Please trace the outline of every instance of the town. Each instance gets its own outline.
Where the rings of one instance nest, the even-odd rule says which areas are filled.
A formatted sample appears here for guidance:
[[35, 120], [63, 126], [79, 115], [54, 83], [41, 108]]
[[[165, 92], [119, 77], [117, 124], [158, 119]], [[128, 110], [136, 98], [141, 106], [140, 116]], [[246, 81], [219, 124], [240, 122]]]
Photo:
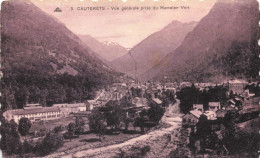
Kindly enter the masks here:
[[[43, 156], [67, 152], [73, 150], [74, 152], [90, 148], [98, 148], [109, 145], [121, 143], [141, 136], [147, 133], [166, 128], [170, 126], [165, 119], [172, 119], [178, 116], [178, 120], [174, 122], [179, 125], [173, 128], [182, 134], [181, 140], [175, 145], [175, 150], [169, 147], [168, 153], [171, 157], [199, 155], [209, 154], [228, 155], [238, 149], [234, 146], [232, 142], [225, 140], [240, 141], [236, 134], [239, 128], [250, 137], [251, 144], [243, 144], [246, 148], [254, 142], [255, 143], [252, 131], [257, 130], [260, 96], [257, 82], [249, 82], [242, 80], [231, 80], [217, 84], [213, 83], [169, 82], [150, 82], [142, 83], [122, 75], [120, 81], [100, 90], [96, 91], [94, 98], [80, 103], [75, 102], [71, 103], [57, 103], [49, 107], [43, 106], [39, 103], [28, 103], [21, 109], [8, 110], [3, 113], [4, 121], [2, 121], [2, 137], [8, 139], [8, 135], [14, 134], [18, 143], [6, 142], [8, 144], [5, 149], [7, 153], [18, 153], [22, 152], [31, 156], [34, 155]], [[170, 142], [176, 142], [175, 138], [176, 133], [172, 131], [166, 135]], [[148, 153], [150, 148], [145, 151], [144, 155]], [[140, 151], [149, 147], [144, 146]], [[218, 144], [218, 151], [214, 150]], [[131, 154], [125, 150], [124, 154]], [[13, 128], [18, 128], [18, 132]]]

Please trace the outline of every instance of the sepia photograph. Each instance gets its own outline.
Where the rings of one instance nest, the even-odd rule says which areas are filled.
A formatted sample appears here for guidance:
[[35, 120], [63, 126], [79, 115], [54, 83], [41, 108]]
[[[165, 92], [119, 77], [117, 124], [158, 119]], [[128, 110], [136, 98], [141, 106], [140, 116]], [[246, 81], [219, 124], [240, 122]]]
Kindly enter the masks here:
[[260, 151], [260, 8], [258, 0], [6, 0], [1, 3], [0, 23], [1, 41], [0, 75], [1, 79], [0, 144], [0, 158], [168, 158], [258, 158]]

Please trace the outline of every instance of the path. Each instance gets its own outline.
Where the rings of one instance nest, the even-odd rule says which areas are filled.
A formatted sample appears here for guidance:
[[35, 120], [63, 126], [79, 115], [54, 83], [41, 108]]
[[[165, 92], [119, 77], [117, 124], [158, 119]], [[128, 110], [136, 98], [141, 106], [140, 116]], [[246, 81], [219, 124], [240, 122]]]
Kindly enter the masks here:
[[140, 142], [156, 140], [157, 138], [162, 136], [166, 134], [171, 134], [176, 128], [180, 127], [181, 118], [179, 117], [182, 115], [178, 114], [176, 114], [172, 111], [176, 111], [176, 107], [178, 107], [179, 102], [178, 100], [175, 104], [170, 106], [165, 113], [165, 114], [161, 120], [171, 125], [172, 126], [168, 128], [164, 128], [152, 131], [148, 133], [132, 139], [126, 141], [122, 143], [101, 147], [90, 149], [83, 150], [77, 149], [74, 150], [76, 151], [71, 151], [65, 152], [58, 154], [47, 156], [49, 158], [60, 157], [69, 158], [73, 157], [77, 158], [82, 157], [92, 157], [93, 154], [102, 152], [103, 153], [107, 151], [121, 148], [127, 146], [132, 146], [137, 143]]

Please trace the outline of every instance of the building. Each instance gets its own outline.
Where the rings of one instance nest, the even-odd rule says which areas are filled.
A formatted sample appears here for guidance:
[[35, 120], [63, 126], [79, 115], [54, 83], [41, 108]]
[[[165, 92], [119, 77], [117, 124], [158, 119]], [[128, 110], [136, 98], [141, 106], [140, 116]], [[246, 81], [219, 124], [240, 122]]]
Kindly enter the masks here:
[[209, 120], [216, 120], [217, 118], [216, 112], [212, 111], [205, 111], [205, 113], [203, 113], [207, 118]]
[[161, 100], [157, 98], [154, 98], [152, 99], [153, 103], [154, 103], [158, 105], [162, 105], [162, 101]]
[[134, 107], [148, 107], [148, 103], [147, 99], [143, 98], [135, 97], [136, 98], [132, 99], [132, 104], [136, 106]]
[[204, 111], [203, 106], [203, 104], [193, 104], [193, 109], [195, 110], [196, 109], [202, 112]]
[[236, 105], [236, 102], [232, 99], [230, 99], [227, 101], [228, 105]]
[[222, 109], [218, 110], [216, 112], [216, 117], [220, 119], [223, 119], [225, 116], [227, 112], [226, 110]]
[[85, 101], [86, 106], [86, 110], [89, 111], [90, 111], [97, 107], [100, 107], [107, 103], [110, 99], [106, 101], [101, 102], [103, 101], [95, 100], [89, 100]]
[[112, 100], [117, 100], [118, 101], [122, 99], [123, 98], [123, 94], [117, 90], [113, 92], [112, 96]]
[[192, 125], [196, 125], [198, 123], [199, 119], [199, 118], [202, 114], [202, 112], [198, 110], [191, 110], [190, 112], [182, 117], [182, 120], [183, 124]]
[[59, 108], [55, 107], [42, 107], [41, 105], [37, 104], [28, 104], [22, 109], [8, 110], [3, 113], [3, 115], [5, 118], [5, 119], [9, 121], [13, 119], [18, 125], [20, 119], [23, 118], [27, 118], [32, 122], [43, 120], [50, 120], [59, 119], [61, 116], [61, 111]]
[[61, 111], [61, 116], [63, 117], [67, 117], [71, 114], [73, 113], [77, 113], [82, 111], [86, 111], [86, 104], [84, 103], [77, 103], [71, 104], [65, 103], [63, 104], [54, 104], [53, 107], [59, 108]]
[[96, 101], [97, 100], [87, 100], [85, 101], [86, 107], [86, 111], [92, 111], [94, 107], [94, 105]]
[[208, 107], [209, 105], [209, 111], [214, 111], [215, 112], [220, 109], [221, 109], [221, 107], [220, 102], [209, 102]]
[[235, 94], [242, 94], [244, 91], [245, 85], [246, 87], [246, 82], [244, 81], [236, 80], [232, 80], [228, 82], [229, 91], [231, 92], [231, 91]]
[[171, 91], [172, 92], [176, 93], [176, 90], [173, 83], [165, 83], [164, 89], [167, 90]]

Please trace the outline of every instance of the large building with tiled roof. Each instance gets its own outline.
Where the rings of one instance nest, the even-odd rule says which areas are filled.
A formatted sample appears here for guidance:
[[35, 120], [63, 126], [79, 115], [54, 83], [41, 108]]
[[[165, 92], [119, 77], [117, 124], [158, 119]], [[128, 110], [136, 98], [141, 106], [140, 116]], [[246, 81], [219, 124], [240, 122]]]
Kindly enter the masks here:
[[240, 80], [239, 80], [235, 79], [237, 80], [232, 80], [228, 82], [229, 90], [230, 91], [231, 91], [236, 94], [242, 94], [244, 91], [244, 89], [246, 85], [246, 81]]
[[59, 108], [61, 111], [61, 116], [63, 117], [67, 117], [71, 114], [74, 114], [79, 112], [86, 111], [86, 104], [84, 103], [73, 103], [71, 104], [65, 103], [61, 104], [54, 104], [53, 107]]
[[22, 109], [21, 109], [8, 110], [3, 113], [4, 118], [9, 121], [13, 119], [16, 123], [18, 123], [20, 119], [24, 117], [29, 119], [32, 122], [43, 120], [52, 120], [57, 119], [61, 117], [61, 111], [59, 108], [55, 107], [42, 107], [41, 105], [37, 104], [28, 104]]

